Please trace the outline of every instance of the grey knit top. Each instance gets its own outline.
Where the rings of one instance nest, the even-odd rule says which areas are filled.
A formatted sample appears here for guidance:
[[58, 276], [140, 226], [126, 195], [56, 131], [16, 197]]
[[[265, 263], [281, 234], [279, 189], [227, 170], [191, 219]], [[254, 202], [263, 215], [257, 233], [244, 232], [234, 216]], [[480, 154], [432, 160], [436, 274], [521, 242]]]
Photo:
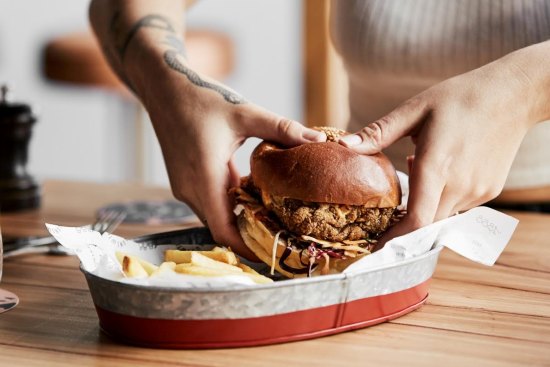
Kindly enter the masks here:
[[[474, 69], [513, 51], [550, 38], [550, 1], [540, 0], [331, 0], [331, 37], [338, 52], [342, 55], [349, 79], [350, 130], [354, 131], [389, 112], [403, 101], [436, 83], [452, 76]], [[527, 136], [519, 151], [506, 184], [507, 188], [550, 185], [550, 121], [536, 126]], [[399, 168], [405, 170], [405, 156], [412, 153], [414, 149], [408, 138], [385, 151]]]

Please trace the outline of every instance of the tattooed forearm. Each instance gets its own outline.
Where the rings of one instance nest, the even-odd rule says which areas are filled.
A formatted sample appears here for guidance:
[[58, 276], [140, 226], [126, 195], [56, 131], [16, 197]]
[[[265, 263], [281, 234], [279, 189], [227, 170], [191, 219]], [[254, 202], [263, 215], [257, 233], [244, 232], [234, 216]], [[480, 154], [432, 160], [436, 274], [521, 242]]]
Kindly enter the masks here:
[[132, 83], [128, 78], [126, 74], [120, 64], [116, 59], [117, 55], [112, 52], [108, 47], [101, 45], [102, 50], [109, 63], [119, 78], [134, 94], [136, 90]]
[[164, 59], [167, 65], [172, 69], [184, 75], [194, 84], [200, 87], [211, 89], [222, 95], [227, 102], [234, 104], [240, 104], [245, 103], [245, 99], [238, 94], [223, 87], [223, 86], [208, 82], [204, 80], [195, 72], [187, 67], [178, 60], [178, 53], [173, 50], [167, 50], [164, 54]]
[[245, 102], [244, 98], [238, 94], [218, 84], [209, 82], [201, 78], [201, 76], [186, 66], [181, 62], [181, 58], [185, 59], [186, 52], [183, 40], [167, 17], [157, 14], [152, 14], [144, 16], [131, 26], [125, 22], [121, 14], [117, 11], [112, 16], [109, 28], [111, 48], [110, 55], [118, 58], [120, 69], [119, 75], [130, 85], [127, 77], [126, 79], [123, 70], [124, 59], [127, 49], [138, 32], [143, 28], [152, 28], [164, 31], [164, 39], [156, 41], [169, 47], [169, 49], [164, 53], [164, 59], [167, 66], [176, 71], [186, 76], [188, 80], [196, 86], [213, 90], [218, 93], [228, 102], [234, 104], [240, 104]]
[[177, 34], [169, 19], [161, 15], [156, 14], [152, 14], [145, 16], [139, 20], [125, 33], [123, 29], [124, 27], [118, 13], [115, 13], [112, 20], [110, 29], [113, 41], [120, 60], [123, 60], [127, 49], [134, 37], [141, 28], [153, 28], [163, 30], [168, 32], [172, 35]]
[[180, 55], [184, 57], [186, 57], [186, 49], [184, 44], [181, 39], [174, 35], [170, 34], [169, 35], [168, 34], [163, 42], [163, 43], [171, 47]]

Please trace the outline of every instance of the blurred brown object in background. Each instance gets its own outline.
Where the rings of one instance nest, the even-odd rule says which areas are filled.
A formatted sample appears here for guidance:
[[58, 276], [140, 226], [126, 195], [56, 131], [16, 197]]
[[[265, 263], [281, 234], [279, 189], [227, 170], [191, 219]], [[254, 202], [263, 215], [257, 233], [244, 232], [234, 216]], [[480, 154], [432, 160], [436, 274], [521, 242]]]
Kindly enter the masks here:
[[503, 210], [530, 211], [535, 212], [550, 213], [550, 186], [541, 186], [536, 187], [513, 189], [506, 189], [496, 198], [488, 203], [487, 205], [496, 209]]
[[348, 81], [341, 57], [336, 51], [329, 37], [329, 0], [304, 0], [303, 5], [303, 35], [304, 46], [303, 50], [304, 70], [304, 112], [306, 125], [310, 127], [317, 126], [329, 126], [347, 130], [349, 116], [348, 93]]
[[75, 33], [59, 37], [47, 43], [44, 50], [43, 68], [44, 74], [50, 80], [94, 86], [98, 86], [105, 87], [119, 91], [126, 91], [126, 87], [123, 84], [112, 71], [103, 56], [100, 50], [99, 45], [92, 33]]
[[[78, 32], [54, 38], [47, 43], [44, 50], [43, 71], [46, 78], [50, 80], [92, 86], [99, 86], [115, 90], [124, 94], [128, 93], [127, 89], [110, 68], [102, 53], [99, 45], [92, 32]], [[188, 51], [190, 63], [198, 72], [219, 80], [225, 79], [230, 73], [234, 66], [234, 57], [233, 44], [230, 38], [222, 33], [209, 30], [191, 30], [186, 33], [186, 47]]]
[[497, 203], [506, 203], [510, 204], [525, 203], [529, 203], [546, 202], [550, 205], [550, 186], [543, 186], [539, 187], [516, 189], [507, 189], [503, 191], [495, 201]]

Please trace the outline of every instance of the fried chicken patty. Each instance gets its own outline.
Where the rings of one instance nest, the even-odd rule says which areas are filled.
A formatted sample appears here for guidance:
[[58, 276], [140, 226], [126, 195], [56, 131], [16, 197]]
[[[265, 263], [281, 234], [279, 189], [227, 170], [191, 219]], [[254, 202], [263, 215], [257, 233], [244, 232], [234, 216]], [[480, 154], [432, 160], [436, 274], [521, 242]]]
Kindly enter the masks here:
[[395, 208], [367, 208], [363, 206], [355, 206], [309, 202], [270, 195], [268, 200], [264, 200], [264, 205], [275, 214], [285, 227], [296, 234], [309, 236], [330, 241], [339, 242], [346, 240], [358, 240], [368, 238], [372, 238], [389, 227]]

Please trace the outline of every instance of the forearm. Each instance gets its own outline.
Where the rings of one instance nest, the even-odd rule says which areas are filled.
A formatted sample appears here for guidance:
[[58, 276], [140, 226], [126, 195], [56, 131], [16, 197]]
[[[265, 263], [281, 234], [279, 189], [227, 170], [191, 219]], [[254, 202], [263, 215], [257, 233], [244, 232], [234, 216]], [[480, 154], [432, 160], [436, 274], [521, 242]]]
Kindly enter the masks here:
[[[228, 88], [193, 71], [187, 63], [182, 35], [184, 26], [183, 15], [187, 3], [177, 0], [152, 1], [148, 0], [93, 0], [90, 9], [91, 22], [106, 55], [113, 68], [118, 74], [137, 94], [148, 109], [163, 108], [158, 104], [164, 102], [176, 93], [186, 95], [186, 101], [208, 100], [212, 97], [222, 98], [232, 106], [244, 102], [242, 97]], [[164, 98], [158, 98], [161, 92]]]
[[495, 73], [504, 74], [506, 84], [502, 87], [508, 89], [513, 95], [511, 99], [512, 103], [505, 107], [510, 110], [525, 109], [525, 122], [531, 125], [550, 119], [550, 40], [515, 51], [509, 54], [489, 65]]
[[142, 60], [136, 60], [138, 53], [143, 54], [144, 50], [162, 52], [161, 45], [164, 43], [173, 47], [184, 53], [183, 39], [182, 35], [184, 26], [183, 22], [184, 3], [180, 0], [163, 0], [159, 1], [139, 0], [93, 0], [90, 6], [90, 22], [105, 54], [114, 71], [127, 83], [131, 83], [129, 76], [133, 71], [133, 65], [140, 64]]

